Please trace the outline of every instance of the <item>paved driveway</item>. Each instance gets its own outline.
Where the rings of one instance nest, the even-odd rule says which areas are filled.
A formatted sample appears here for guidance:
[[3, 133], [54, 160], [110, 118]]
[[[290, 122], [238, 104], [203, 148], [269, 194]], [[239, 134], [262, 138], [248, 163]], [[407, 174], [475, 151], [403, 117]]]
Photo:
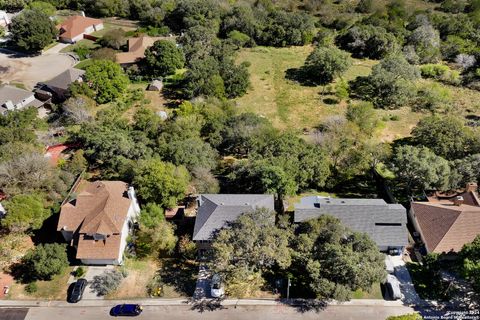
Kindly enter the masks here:
[[84, 277], [88, 282], [88, 285], [84, 292], [82, 300], [83, 299], [104, 299], [104, 297], [102, 296], [97, 296], [96, 292], [94, 292], [90, 286], [93, 280], [94, 276], [103, 274], [106, 270], [110, 270], [114, 268], [113, 266], [89, 266], [87, 271]]
[[197, 300], [205, 298], [210, 298], [210, 281], [211, 273], [205, 265], [200, 265], [199, 268], [198, 279], [197, 277], [196, 288], [193, 297], [196, 301]]
[[391, 259], [394, 265], [395, 270], [394, 273], [400, 282], [400, 285], [403, 296], [404, 296], [402, 300], [405, 305], [414, 305], [418, 306], [426, 304], [417, 294], [408, 270], [401, 256], [392, 256]]
[[57, 53], [56, 51], [61, 49], [62, 47], [55, 46], [42, 55], [30, 57], [22, 56], [9, 53], [5, 51], [0, 51], [0, 79], [4, 82], [19, 82], [24, 84], [28, 89], [32, 89], [38, 82], [46, 81], [56, 76], [74, 65], [75, 61], [72, 57], [66, 54]]

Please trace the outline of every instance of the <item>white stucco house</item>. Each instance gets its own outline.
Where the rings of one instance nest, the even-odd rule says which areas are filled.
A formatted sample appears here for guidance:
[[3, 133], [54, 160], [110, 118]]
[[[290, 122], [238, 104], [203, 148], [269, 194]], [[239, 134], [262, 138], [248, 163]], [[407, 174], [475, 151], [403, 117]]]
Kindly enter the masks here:
[[119, 181], [97, 181], [91, 183], [86, 181], [86, 186], [78, 194], [76, 198], [62, 205], [57, 230], [61, 232], [65, 240], [76, 249], [76, 258], [86, 265], [118, 265], [123, 263], [123, 254], [127, 244], [127, 237], [140, 212], [140, 208], [133, 187], [129, 187], [127, 183]]

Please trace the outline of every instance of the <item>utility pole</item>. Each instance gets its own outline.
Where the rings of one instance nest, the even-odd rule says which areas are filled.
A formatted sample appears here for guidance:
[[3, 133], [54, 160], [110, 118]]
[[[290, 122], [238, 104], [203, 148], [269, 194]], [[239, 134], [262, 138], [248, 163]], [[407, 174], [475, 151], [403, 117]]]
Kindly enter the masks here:
[[287, 278], [287, 301], [289, 298], [289, 292], [291, 284], [290, 282], [290, 278], [288, 276]]

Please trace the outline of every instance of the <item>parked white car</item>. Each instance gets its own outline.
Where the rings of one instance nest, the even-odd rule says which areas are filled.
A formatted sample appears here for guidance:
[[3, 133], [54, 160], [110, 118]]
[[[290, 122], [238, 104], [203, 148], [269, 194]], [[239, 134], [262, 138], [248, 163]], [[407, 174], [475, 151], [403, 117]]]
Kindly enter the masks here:
[[403, 297], [400, 287], [400, 283], [399, 281], [394, 275], [388, 274], [387, 276], [387, 280], [385, 284], [387, 292], [391, 299], [395, 300], [402, 299]]
[[211, 296], [214, 298], [219, 298], [223, 297], [225, 293], [221, 277], [217, 274], [215, 274], [212, 276], [211, 283]]

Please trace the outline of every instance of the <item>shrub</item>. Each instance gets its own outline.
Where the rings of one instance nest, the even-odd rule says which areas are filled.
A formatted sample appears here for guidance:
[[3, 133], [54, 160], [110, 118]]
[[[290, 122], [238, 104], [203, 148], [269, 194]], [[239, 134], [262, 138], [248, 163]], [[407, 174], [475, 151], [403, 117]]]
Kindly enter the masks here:
[[118, 289], [123, 278], [124, 278], [121, 272], [114, 270], [108, 270], [100, 275], [94, 276], [93, 281], [91, 286], [98, 295], [103, 296], [108, 294]]
[[110, 48], [101, 48], [97, 50], [96, 50], [91, 53], [91, 58], [97, 60], [109, 60], [115, 62], [116, 60], [116, 51]]
[[420, 69], [422, 77], [429, 78], [434, 78], [436, 79], [442, 76], [449, 71], [451, 70], [448, 66], [439, 64], [425, 64], [420, 67]]
[[38, 287], [36, 282], [32, 282], [28, 284], [27, 284], [24, 289], [26, 293], [31, 294], [35, 293], [36, 291], [37, 293]]
[[451, 70], [448, 66], [440, 64], [425, 64], [420, 67], [422, 77], [427, 78], [432, 78], [448, 84], [455, 85], [460, 84], [461, 80], [459, 72], [455, 70]]
[[164, 293], [162, 280], [160, 276], [158, 275], [156, 275], [147, 285], [147, 293], [148, 293], [150, 297], [162, 297]]
[[91, 49], [84, 45], [79, 45], [74, 48], [73, 52], [77, 54], [77, 55], [80, 60], [84, 60], [88, 58], [90, 54], [91, 50]]
[[84, 274], [85, 276], [86, 270], [81, 266], [77, 268], [74, 272], [74, 277], [77, 278], [81, 278]]
[[178, 243], [178, 251], [183, 258], [188, 259], [195, 259], [196, 253], [196, 244], [192, 241], [188, 235], [183, 235], [180, 239]]

